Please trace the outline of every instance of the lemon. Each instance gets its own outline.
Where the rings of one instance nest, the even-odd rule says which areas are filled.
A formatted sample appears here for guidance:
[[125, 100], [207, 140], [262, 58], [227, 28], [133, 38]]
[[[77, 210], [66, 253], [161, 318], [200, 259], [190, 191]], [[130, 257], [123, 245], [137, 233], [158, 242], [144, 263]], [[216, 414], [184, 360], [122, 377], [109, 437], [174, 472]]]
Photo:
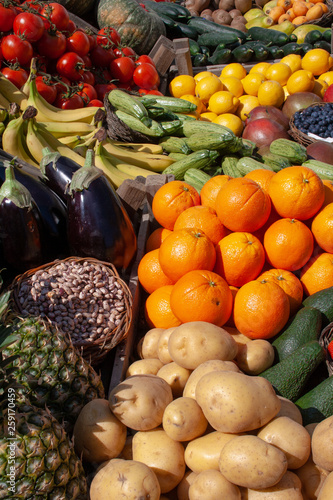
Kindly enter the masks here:
[[327, 81], [318, 79], [314, 81], [316, 82], [315, 83], [312, 92], [322, 98], [323, 98], [325, 92], [328, 87]]
[[197, 83], [195, 87], [195, 95], [204, 103], [208, 103], [209, 99], [215, 93], [219, 91], [224, 87], [220, 79], [216, 75], [212, 75], [204, 78], [200, 80]]
[[236, 111], [236, 115], [243, 121], [245, 121], [247, 117], [251, 110], [260, 105], [258, 98], [259, 97], [247, 95], [244, 95], [239, 98], [239, 103]]
[[289, 78], [287, 82], [287, 89], [290, 95], [299, 92], [312, 92], [315, 82], [313, 74], [309, 71], [302, 69], [294, 72]]
[[266, 62], [260, 62], [256, 64], [250, 69], [249, 73], [260, 73], [264, 75], [262, 76], [266, 76], [266, 73], [268, 69], [271, 65], [271, 63], [264, 61]]
[[236, 97], [240, 97], [244, 92], [243, 86], [241, 80], [235, 77], [231, 76], [227, 77], [219, 77], [223, 85], [223, 90], [226, 90], [230, 92]]
[[285, 99], [290, 95], [287, 88], [287, 85], [284, 85], [283, 88]]
[[215, 123], [228, 127], [236, 136], [240, 137], [243, 131], [244, 125], [243, 121], [237, 115], [230, 113], [224, 113], [219, 115], [212, 121]]
[[329, 71], [322, 74], [318, 77], [318, 80], [324, 80], [328, 85], [328, 86], [333, 84], [333, 71]]
[[193, 76], [196, 82], [198, 82], [202, 79], [206, 77], [214, 75], [211, 71], [202, 71]]
[[231, 76], [235, 77], [241, 80], [246, 76], [247, 72], [243, 65], [239, 63], [230, 63], [223, 68], [221, 72], [220, 77], [224, 77]]
[[221, 90], [222, 91], [215, 92], [210, 98], [208, 104], [208, 110], [213, 112], [218, 115], [224, 113], [231, 113], [235, 112], [239, 103], [239, 99], [230, 92]]
[[269, 80], [273, 80], [278, 82], [283, 86], [287, 83], [288, 79], [292, 73], [290, 66], [285, 63], [279, 62], [275, 63], [273, 63], [268, 69], [266, 73], [266, 79]]
[[207, 111], [200, 114], [200, 120], [205, 121], [213, 122], [215, 118], [217, 118], [218, 115], [215, 113], [208, 111]]
[[187, 75], [179, 75], [172, 79], [169, 85], [169, 91], [171, 96], [179, 98], [184, 95], [195, 95], [196, 82], [193, 76]]
[[278, 82], [273, 80], [265, 80], [260, 86], [258, 90], [258, 98], [260, 105], [270, 105], [275, 107], [280, 108], [284, 102], [285, 97], [284, 92], [282, 85]]
[[263, 81], [265, 81], [265, 77], [264, 75], [260, 73], [253, 72], [246, 75], [244, 79], [242, 79], [242, 83], [244, 90], [244, 92], [248, 95], [257, 96], [258, 94], [258, 90]]
[[333, 59], [327, 51], [323, 49], [319, 48], [309, 50], [303, 57], [302, 60], [302, 69], [313, 72], [313, 75], [318, 76], [328, 71], [333, 65]]
[[186, 95], [181, 96], [181, 99], [191, 102], [197, 106], [197, 107], [196, 111], [200, 114], [203, 110], [204, 106], [200, 99], [198, 97], [188, 94], [184, 94]]
[[283, 57], [280, 61], [280, 63], [284, 63], [288, 65], [290, 68], [292, 73], [300, 69], [301, 69], [302, 59], [301, 55], [297, 54], [287, 54], [289, 55]]

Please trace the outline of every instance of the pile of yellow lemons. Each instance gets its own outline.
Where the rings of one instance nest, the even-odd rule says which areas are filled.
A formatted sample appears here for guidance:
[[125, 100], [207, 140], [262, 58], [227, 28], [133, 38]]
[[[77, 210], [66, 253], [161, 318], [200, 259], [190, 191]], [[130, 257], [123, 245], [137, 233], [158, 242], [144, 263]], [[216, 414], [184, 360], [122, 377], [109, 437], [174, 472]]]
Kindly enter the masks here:
[[317, 48], [309, 51], [302, 57], [297, 54], [289, 54], [276, 63], [267, 61], [256, 63], [248, 72], [241, 63], [231, 63], [223, 67], [219, 75], [208, 70], [204, 70], [192, 76], [188, 75], [179, 75], [173, 78], [169, 85], [170, 95], [190, 101], [196, 104], [197, 108], [193, 115], [196, 119], [209, 121], [229, 127], [237, 136], [241, 136], [246, 118], [251, 110], [260, 105], [269, 105], [281, 108], [287, 96], [299, 92], [312, 92], [322, 97], [327, 87], [333, 83], [333, 57], [324, 49]]

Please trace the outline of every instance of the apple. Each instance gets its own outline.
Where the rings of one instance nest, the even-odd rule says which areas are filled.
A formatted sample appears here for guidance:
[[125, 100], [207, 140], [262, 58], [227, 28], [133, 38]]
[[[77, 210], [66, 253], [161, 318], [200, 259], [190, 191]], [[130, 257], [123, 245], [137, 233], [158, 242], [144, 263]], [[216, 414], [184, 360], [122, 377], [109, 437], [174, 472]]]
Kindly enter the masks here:
[[323, 101], [326, 102], [332, 103], [333, 101], [333, 84], [332, 84], [330, 85], [329, 85], [325, 92], [323, 97]]

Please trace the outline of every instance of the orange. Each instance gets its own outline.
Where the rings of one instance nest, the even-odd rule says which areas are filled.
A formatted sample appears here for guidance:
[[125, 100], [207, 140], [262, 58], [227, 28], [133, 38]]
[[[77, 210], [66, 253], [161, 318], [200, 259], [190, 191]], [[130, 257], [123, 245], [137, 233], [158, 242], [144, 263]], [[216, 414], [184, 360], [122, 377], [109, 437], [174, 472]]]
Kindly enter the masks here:
[[150, 294], [158, 288], [162, 286], [169, 285], [174, 283], [170, 278], [166, 276], [161, 267], [159, 259], [159, 249], [155, 249], [145, 254], [140, 261], [138, 267], [138, 279], [140, 283], [146, 292]]
[[331, 203], [333, 203], [333, 181], [327, 179], [323, 180], [323, 181], [325, 192], [325, 197], [323, 205], [323, 207]]
[[281, 217], [285, 217], [296, 218], [300, 220], [305, 220], [310, 218], [318, 212], [324, 202], [325, 194], [324, 186], [322, 181], [318, 175], [308, 167], [302, 166], [292, 166], [283, 169], [278, 172], [272, 178], [268, 189], [268, 193], [275, 209]]
[[245, 175], [244, 177], [247, 178], [254, 180], [263, 190], [267, 192], [268, 191], [268, 187], [271, 179], [275, 174], [275, 172], [267, 169], [261, 168], [257, 169], [255, 169]]
[[152, 232], [147, 239], [146, 244], [145, 251], [148, 252], [155, 249], [159, 248], [162, 242], [171, 232], [171, 231], [165, 228], [161, 227], [159, 227]]
[[180, 321], [174, 314], [170, 305], [170, 297], [174, 285], [167, 285], [159, 288], [149, 295], [145, 303], [145, 308], [144, 312], [146, 321], [150, 328], [161, 328], [166, 329], [178, 326], [182, 323]]
[[333, 286], [333, 254], [324, 252], [312, 257], [302, 269], [300, 275], [300, 280], [303, 286], [304, 291], [306, 295], [311, 295], [326, 288]]
[[327, 205], [316, 214], [312, 222], [311, 230], [316, 242], [324, 251], [329, 253], [333, 253], [333, 202]]
[[186, 274], [179, 279], [173, 287], [171, 294], [170, 301], [171, 308], [176, 317], [183, 323], [194, 321], [205, 321], [221, 327], [228, 320], [232, 312], [233, 300], [232, 292], [224, 279], [216, 273], [205, 270], [194, 270]]
[[152, 211], [155, 218], [159, 224], [167, 229], [172, 230], [175, 222], [179, 214], [187, 208], [200, 204], [200, 194], [191, 186], [183, 181], [175, 180], [165, 184], [158, 189], [153, 198], [152, 205]]
[[162, 269], [167, 276], [175, 282], [183, 275], [192, 270], [203, 269], [212, 270], [215, 264], [216, 256], [215, 246], [205, 233], [199, 229], [186, 228], [173, 231], [162, 243], [159, 250], [159, 258]]
[[243, 177], [232, 179], [222, 186], [216, 198], [216, 212], [223, 225], [232, 231], [244, 231], [252, 233], [264, 225], [269, 216], [271, 208], [271, 202], [267, 193], [253, 180]]
[[290, 316], [294, 315], [298, 310], [301, 306], [303, 298], [303, 287], [299, 279], [296, 275], [289, 271], [282, 269], [278, 269], [272, 268], [260, 274], [260, 276], [256, 279], [260, 280], [264, 279], [268, 281], [272, 281], [281, 287], [287, 295], [289, 299], [290, 307]]
[[[232, 308], [232, 313], [226, 323], [225, 322], [224, 329], [227, 325], [229, 327], [233, 327], [235, 326], [234, 321], [233, 314], [233, 310]], [[233, 304], [235, 299], [236, 293], [237, 293], [239, 288], [235, 287], [231, 285], [229, 285], [229, 290], [230, 288], [233, 298]]]
[[236, 232], [231, 233], [218, 242], [216, 246], [216, 262], [213, 270], [224, 278], [228, 284], [236, 287], [240, 287], [249, 281], [253, 280], [258, 276], [262, 269], [265, 262], [265, 252], [263, 246], [257, 237], [247, 232]]
[[209, 207], [215, 210], [216, 197], [221, 187], [233, 177], [223, 174], [217, 175], [212, 177], [204, 184], [200, 192], [201, 204], [205, 206]]
[[314, 246], [314, 240], [310, 229], [302, 222], [296, 219], [284, 218], [276, 221], [265, 231], [263, 244], [265, 249], [267, 261], [273, 267], [279, 269], [283, 269], [291, 271], [295, 271], [303, 267], [310, 258], [312, 254]]
[[195, 90], [196, 82], [193, 76], [187, 75], [179, 75], [174, 78], [170, 81], [169, 87], [170, 95], [174, 97], [180, 98], [184, 95], [195, 95]]
[[230, 232], [223, 226], [214, 209], [205, 206], [199, 205], [200, 206], [190, 207], [180, 214], [175, 223], [174, 230], [186, 228], [198, 229], [204, 232], [213, 243], [214, 245]]
[[244, 335], [252, 339], [267, 339], [271, 338], [279, 333], [288, 321], [290, 313], [290, 308], [288, 296], [277, 284], [267, 280], [255, 280], [247, 283], [240, 288], [235, 296], [234, 307], [234, 319], [237, 330]]
[[264, 235], [267, 229], [276, 221], [280, 219], [280, 217], [275, 210], [272, 206], [271, 211], [269, 217], [265, 224], [260, 228], [256, 231], [252, 233], [263, 243], [264, 237]]

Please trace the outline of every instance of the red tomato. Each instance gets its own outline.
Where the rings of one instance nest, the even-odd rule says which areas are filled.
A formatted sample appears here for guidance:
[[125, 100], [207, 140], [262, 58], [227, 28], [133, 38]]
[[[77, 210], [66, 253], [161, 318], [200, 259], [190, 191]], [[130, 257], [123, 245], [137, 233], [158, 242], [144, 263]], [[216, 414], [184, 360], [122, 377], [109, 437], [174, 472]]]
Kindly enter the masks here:
[[48, 103], [53, 104], [57, 96], [57, 89], [55, 85], [51, 82], [49, 78], [42, 76], [38, 75], [35, 80], [37, 89], [39, 93]]
[[95, 85], [95, 76], [93, 72], [88, 70], [85, 70], [82, 76], [83, 78], [83, 82], [86, 83], [87, 83], [93, 86]]
[[23, 68], [13, 69], [9, 67], [5, 67], [1, 69], [1, 73], [9, 80], [19, 89], [24, 85], [27, 80], [29, 75], [27, 71]]
[[97, 99], [97, 92], [93, 86], [87, 83], [83, 83], [85, 84], [79, 86], [79, 91], [77, 92], [81, 97], [83, 100], [85, 104], [87, 104], [92, 100]]
[[84, 103], [82, 99], [77, 93], [69, 94], [67, 93], [69, 92], [63, 92], [58, 94], [53, 104], [55, 106], [61, 109], [76, 109], [84, 107]]
[[117, 30], [111, 26], [107, 26], [100, 29], [96, 37], [97, 44], [102, 45], [107, 45], [112, 47], [117, 46], [121, 43], [121, 38]]
[[97, 99], [94, 99], [90, 101], [87, 105], [87, 107], [103, 107], [104, 105], [104, 104], [101, 100]]
[[90, 49], [90, 44], [88, 36], [82, 31], [78, 30], [68, 37], [66, 41], [67, 45], [67, 51], [70, 52], [74, 52], [78, 54], [78, 55], [82, 57], [87, 55]]
[[135, 67], [135, 63], [133, 59], [125, 56], [126, 57], [115, 58], [110, 64], [110, 70], [113, 78], [117, 79], [121, 83], [125, 83], [129, 82], [132, 78]]
[[123, 57], [125, 56], [133, 58], [135, 60], [136, 60], [138, 56], [136, 52], [130, 47], [118, 47], [113, 49], [116, 56], [117, 57]]
[[37, 49], [40, 55], [46, 56], [51, 59], [57, 59], [65, 53], [66, 49], [66, 38], [64, 34], [59, 31], [54, 32], [46, 30], [41, 37], [37, 43]]
[[13, 23], [17, 14], [17, 12], [13, 6], [8, 4], [7, 8], [4, 4], [0, 4], [0, 31], [2, 32], [6, 32], [11, 30], [13, 26]]
[[95, 45], [97, 46], [91, 50], [90, 54], [90, 58], [94, 67], [109, 67], [111, 61], [116, 58], [115, 57], [113, 50], [110, 48], [105, 48], [101, 45]]
[[85, 64], [85, 68], [90, 68], [88, 69], [92, 68], [92, 62], [89, 56], [90, 55], [84, 55], [86, 56], [81, 56]]
[[158, 73], [155, 67], [148, 63], [143, 62], [136, 67], [133, 73], [133, 79], [135, 84], [139, 87], [144, 88], [149, 90], [158, 87], [160, 80]]
[[108, 83], [112, 80], [112, 76], [110, 70], [106, 68], [97, 68], [96, 70], [95, 68], [94, 74], [96, 81], [96, 83]]
[[159, 95], [163, 96], [164, 94], [158, 90], [157, 89], [153, 89], [151, 90], [150, 90], [147, 92], [148, 94]]
[[14, 34], [20, 36], [24, 36], [25, 39], [32, 43], [39, 40], [43, 34], [45, 29], [43, 19], [38, 15], [33, 13], [27, 12], [22, 12], [16, 16], [13, 24], [13, 28]]
[[56, 26], [57, 30], [61, 31], [66, 30], [70, 19], [69, 14], [66, 8], [62, 5], [56, 2], [52, 2], [47, 4], [43, 7], [41, 11], [41, 15], [45, 16], [50, 22]]
[[152, 58], [147, 55], [143, 54], [144, 55], [141, 55], [137, 58], [136, 63], [138, 65], [143, 63], [148, 63], [155, 67], [155, 64]]
[[90, 45], [90, 51], [96, 47], [97, 43], [97, 38], [96, 36], [92, 34], [86, 33], [89, 39]]
[[18, 62], [22, 66], [26, 66], [30, 65], [31, 60], [33, 56], [33, 48], [30, 42], [21, 38], [15, 34], [11, 34], [4, 37], [1, 42], [1, 46], [3, 57], [9, 62]]
[[83, 59], [75, 52], [67, 52], [61, 56], [58, 60], [56, 66], [57, 72], [61, 75], [67, 77], [71, 81], [81, 81], [83, 73], [85, 68]]
[[40, 13], [43, 7], [43, 4], [37, 0], [38, 1], [32, 0], [25, 0], [21, 5], [22, 8], [32, 10], [30, 9], [34, 9], [35, 11]]
[[66, 30], [63, 31], [66, 37], [71, 35], [72, 34], [78, 29], [76, 25], [73, 20], [70, 19], [68, 24]]
[[94, 87], [97, 93], [98, 99], [102, 101], [104, 100], [105, 94], [112, 90], [117, 88], [117, 86], [115, 84], [111, 83], [99, 83], [94, 86]]
[[53, 77], [54, 85], [57, 91], [57, 94], [70, 91], [71, 83], [69, 79], [60, 75], [56, 74], [57, 75], [53, 75]]

